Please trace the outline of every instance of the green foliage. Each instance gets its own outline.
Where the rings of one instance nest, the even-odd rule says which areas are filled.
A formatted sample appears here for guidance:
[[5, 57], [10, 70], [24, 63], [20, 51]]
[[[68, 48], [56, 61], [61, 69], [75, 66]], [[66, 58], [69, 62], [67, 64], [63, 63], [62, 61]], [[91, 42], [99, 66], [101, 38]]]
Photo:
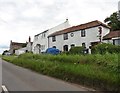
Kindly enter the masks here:
[[118, 65], [120, 61], [118, 61], [118, 56], [120, 56], [120, 52], [119, 54], [110, 54], [108, 53], [103, 55], [97, 54], [89, 55], [83, 56], [85, 55], [64, 55], [66, 54], [60, 55], [42, 55], [27, 53], [28, 54], [23, 54], [17, 57], [13, 56], [3, 56], [3, 60], [4, 59], [12, 63], [35, 71], [40, 73], [62, 79], [67, 81], [76, 83], [91, 87], [98, 88], [102, 90], [114, 91], [118, 91], [119, 87], [118, 88], [119, 82], [118, 74], [119, 76], [120, 74], [120, 73], [118, 69], [120, 68]]
[[75, 46], [77, 47], [72, 47], [69, 51], [70, 54], [83, 54], [83, 52], [84, 48], [80, 46]]
[[114, 12], [114, 13], [109, 16], [111, 17], [107, 17], [104, 21], [104, 22], [108, 22], [107, 23], [111, 28], [112, 31], [117, 30], [119, 30], [120, 28], [120, 22], [117, 17], [117, 12]]
[[102, 43], [97, 45], [93, 47], [92, 46], [92, 51], [93, 55], [95, 53], [105, 54], [106, 53], [120, 53], [120, 46], [118, 45], [114, 45], [106, 43]]

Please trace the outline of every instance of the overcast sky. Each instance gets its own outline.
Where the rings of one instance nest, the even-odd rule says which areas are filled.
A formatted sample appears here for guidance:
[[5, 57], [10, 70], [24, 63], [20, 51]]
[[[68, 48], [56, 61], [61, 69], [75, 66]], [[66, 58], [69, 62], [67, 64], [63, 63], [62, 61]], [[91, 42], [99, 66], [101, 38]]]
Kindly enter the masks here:
[[4, 50], [8, 48], [10, 44], [10, 40], [17, 42], [25, 42], [27, 41], [29, 36], [31, 36], [33, 41], [33, 39], [34, 35], [39, 33], [50, 28], [62, 23], [68, 18], [71, 25], [78, 25], [87, 22], [95, 20], [98, 20], [103, 22], [104, 19], [114, 12], [116, 12], [118, 9], [118, 1], [120, 0], [0, 0], [0, 53]]

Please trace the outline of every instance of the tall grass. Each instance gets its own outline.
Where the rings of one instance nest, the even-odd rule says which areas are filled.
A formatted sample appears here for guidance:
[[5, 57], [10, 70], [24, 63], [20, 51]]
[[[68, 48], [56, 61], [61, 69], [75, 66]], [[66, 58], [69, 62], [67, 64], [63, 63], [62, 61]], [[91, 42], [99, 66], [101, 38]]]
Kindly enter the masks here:
[[66, 54], [60, 55], [44, 55], [32, 54], [28, 53], [26, 54], [21, 55], [18, 57], [10, 57], [12, 56], [3, 57], [3, 59], [4, 59], [11, 62], [12, 63], [23, 67], [28, 68], [40, 73], [62, 79], [68, 81], [76, 83], [81, 84], [92, 87], [97, 88], [104, 90], [110, 90], [108, 91], [115, 90], [115, 91], [119, 90], [119, 78], [120, 73], [118, 69], [119, 69], [119, 65], [118, 65], [120, 61], [118, 61], [118, 56], [120, 56], [120, 54], [108, 54], [102, 55], [98, 54], [90, 55], [83, 56], [85, 55], [64, 55]]

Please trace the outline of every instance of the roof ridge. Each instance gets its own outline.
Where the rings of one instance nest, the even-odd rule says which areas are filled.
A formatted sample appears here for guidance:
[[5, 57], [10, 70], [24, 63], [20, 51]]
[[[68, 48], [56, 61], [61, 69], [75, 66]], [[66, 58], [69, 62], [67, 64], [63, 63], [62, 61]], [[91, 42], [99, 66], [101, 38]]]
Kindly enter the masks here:
[[27, 44], [26, 43], [14, 42], [11, 43], [23, 44]]
[[63, 30], [58, 31], [53, 33], [48, 36], [48, 37], [56, 35], [59, 35], [65, 33], [71, 32], [76, 30], [80, 30], [89, 28], [102, 25], [103, 26], [107, 28], [108, 28], [110, 27], [105, 24], [97, 20], [95, 20], [93, 21], [82, 24], [74, 26], [72, 26]]

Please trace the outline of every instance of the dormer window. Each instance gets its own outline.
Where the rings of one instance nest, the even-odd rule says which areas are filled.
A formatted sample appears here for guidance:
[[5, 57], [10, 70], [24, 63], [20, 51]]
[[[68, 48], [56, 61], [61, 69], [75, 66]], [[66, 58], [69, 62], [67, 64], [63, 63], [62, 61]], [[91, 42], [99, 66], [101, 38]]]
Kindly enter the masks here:
[[81, 37], [85, 37], [86, 35], [86, 34], [85, 30], [81, 30]]
[[69, 39], [68, 38], [68, 33], [67, 33], [63, 34], [64, 41], [65, 40]]

